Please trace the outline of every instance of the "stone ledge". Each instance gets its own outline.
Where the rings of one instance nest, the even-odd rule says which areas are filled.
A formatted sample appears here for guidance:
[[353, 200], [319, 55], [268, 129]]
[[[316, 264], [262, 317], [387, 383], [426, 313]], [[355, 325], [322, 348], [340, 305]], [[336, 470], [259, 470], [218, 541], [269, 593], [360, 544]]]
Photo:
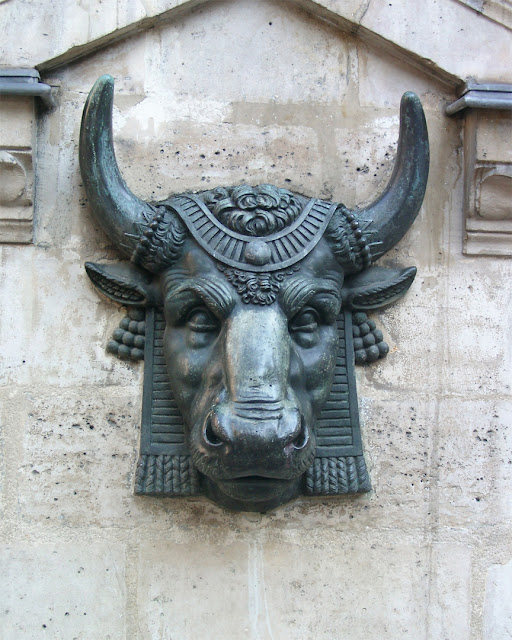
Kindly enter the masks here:
[[11, 244], [28, 244], [32, 243], [33, 237], [33, 224], [32, 215], [30, 218], [26, 220], [0, 219], [0, 243]]
[[512, 232], [506, 232], [500, 231], [496, 232], [472, 231], [467, 230], [464, 252], [466, 255], [483, 256], [508, 257], [512, 257]]

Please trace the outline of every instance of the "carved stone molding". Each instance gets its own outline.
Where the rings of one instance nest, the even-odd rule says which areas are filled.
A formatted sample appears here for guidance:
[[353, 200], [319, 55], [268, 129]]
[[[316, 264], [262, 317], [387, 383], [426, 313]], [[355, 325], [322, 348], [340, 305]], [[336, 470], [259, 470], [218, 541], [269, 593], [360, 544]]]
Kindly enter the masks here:
[[33, 178], [32, 149], [26, 150], [13, 149], [7, 150], [3, 147], [0, 151], [0, 243], [28, 243], [32, 241], [33, 208]]
[[0, 130], [0, 243], [32, 243], [33, 201], [34, 170], [32, 158], [34, 147], [35, 108], [34, 101], [36, 97], [41, 99], [46, 108], [54, 105], [50, 87], [40, 82], [39, 73], [34, 69], [0, 69], [0, 119], [2, 123]]
[[512, 0], [457, 0], [461, 3], [473, 9], [477, 12], [498, 23], [504, 26], [512, 29]]
[[446, 109], [448, 116], [461, 111], [465, 117], [464, 130], [464, 189], [465, 237], [464, 252], [469, 255], [512, 256], [512, 151], [510, 143], [512, 131], [512, 85], [480, 85], [472, 84], [466, 86], [462, 96]]
[[55, 105], [51, 93], [51, 87], [40, 82], [39, 73], [33, 69], [0, 69], [0, 118], [2, 125], [0, 129], [0, 243], [30, 243], [32, 239], [33, 215], [33, 144], [35, 121], [35, 110], [34, 99], [40, 98], [44, 107], [49, 108]]

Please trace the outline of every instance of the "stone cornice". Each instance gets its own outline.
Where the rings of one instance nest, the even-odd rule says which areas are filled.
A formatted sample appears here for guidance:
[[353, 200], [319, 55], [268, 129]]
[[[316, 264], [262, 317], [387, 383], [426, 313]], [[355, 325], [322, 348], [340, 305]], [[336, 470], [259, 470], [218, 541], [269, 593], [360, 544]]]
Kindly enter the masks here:
[[512, 0], [456, 0], [462, 3], [493, 21], [503, 25], [512, 30]]
[[[458, 86], [464, 79], [485, 77], [489, 82], [512, 82], [509, 62], [512, 51], [510, 32], [506, 27], [487, 19], [484, 14], [460, 0], [395, 0], [391, 3], [380, 0], [284, 0], [336, 25], [342, 30], [358, 35], [361, 39], [402, 59], [452, 86]], [[179, 18], [180, 14], [212, 0], [149, 0], [143, 3], [133, 0], [118, 0], [107, 3], [91, 0], [86, 11], [71, 0], [65, 0], [57, 12], [53, 5], [41, 0], [13, 1], [0, 5], [5, 37], [0, 45], [0, 56], [8, 66], [33, 67], [45, 73], [161, 23]]]

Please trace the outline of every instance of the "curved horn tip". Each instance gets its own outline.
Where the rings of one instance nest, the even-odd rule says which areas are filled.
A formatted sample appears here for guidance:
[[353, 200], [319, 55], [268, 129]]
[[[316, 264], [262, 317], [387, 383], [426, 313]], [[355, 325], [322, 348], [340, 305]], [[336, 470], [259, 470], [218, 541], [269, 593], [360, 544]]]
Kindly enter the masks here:
[[105, 99], [113, 98], [114, 79], [111, 75], [105, 74], [97, 79], [89, 93], [85, 106], [86, 110], [91, 104], [97, 105]]
[[416, 116], [421, 116], [425, 119], [422, 103], [419, 97], [415, 93], [411, 91], [406, 91], [402, 96], [400, 106], [400, 112], [401, 118], [405, 117], [409, 114], [415, 113]]
[[421, 106], [421, 102], [417, 94], [411, 91], [406, 91], [402, 96], [401, 100], [401, 104], [404, 104], [410, 101], [411, 102], [415, 102]]
[[111, 85], [113, 86], [115, 81], [113, 77], [109, 74], [103, 74], [98, 78], [93, 86], [92, 91], [95, 91], [99, 89], [103, 89], [106, 85]]
[[114, 78], [106, 73], [98, 78], [91, 90], [85, 102], [82, 114], [81, 129], [81, 143], [84, 147], [88, 146], [88, 142], [84, 138], [86, 132], [91, 125], [91, 113], [96, 113], [100, 111], [104, 111], [108, 117], [108, 113], [112, 111], [113, 98]]

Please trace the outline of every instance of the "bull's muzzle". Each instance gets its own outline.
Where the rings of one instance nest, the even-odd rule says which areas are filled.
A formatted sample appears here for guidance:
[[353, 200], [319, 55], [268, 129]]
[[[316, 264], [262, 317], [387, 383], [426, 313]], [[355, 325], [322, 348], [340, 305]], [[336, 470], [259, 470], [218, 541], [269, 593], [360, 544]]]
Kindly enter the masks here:
[[314, 437], [299, 409], [287, 402], [249, 402], [245, 403], [228, 401], [217, 405], [210, 411], [204, 422], [200, 437], [203, 456], [196, 461], [207, 477], [207, 492], [226, 507], [239, 508], [239, 501], [243, 501], [245, 509], [252, 503], [254, 510], [265, 510], [281, 502], [285, 494], [289, 499], [297, 493], [301, 476], [311, 464], [315, 449]]
[[291, 344], [286, 316], [276, 308], [261, 309], [243, 309], [228, 320], [223, 352], [225, 389], [203, 420], [200, 435], [200, 447], [214, 463], [215, 471], [209, 475], [222, 479], [246, 478], [252, 476], [283, 479], [291, 479], [304, 472], [310, 460], [313, 438], [310, 429], [300, 408], [290, 380]]
[[301, 459], [307, 451], [311, 439], [310, 432], [303, 415], [297, 408], [282, 402], [230, 402], [218, 405], [207, 415], [202, 431], [203, 447], [218, 456], [231, 456], [237, 463], [234, 471], [238, 477], [254, 475], [262, 475], [270, 477], [287, 477], [291, 471], [300, 466]]

